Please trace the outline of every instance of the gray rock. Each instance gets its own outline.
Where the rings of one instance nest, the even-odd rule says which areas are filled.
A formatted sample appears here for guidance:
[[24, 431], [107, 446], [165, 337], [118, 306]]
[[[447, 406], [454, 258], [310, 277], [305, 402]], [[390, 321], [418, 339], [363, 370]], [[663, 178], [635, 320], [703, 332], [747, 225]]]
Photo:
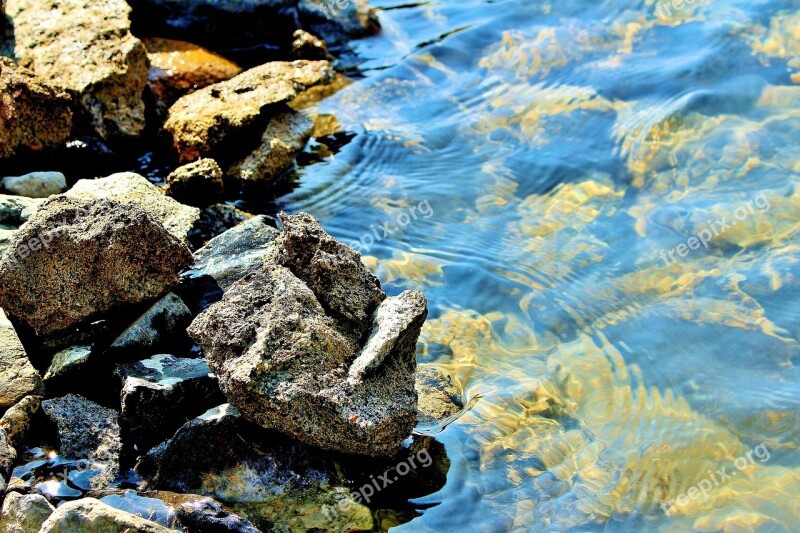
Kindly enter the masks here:
[[6, 435], [4, 432], [0, 431], [0, 478], [4, 483], [8, 480], [14, 466], [17, 456], [16, 449], [10, 444]]
[[188, 332], [201, 345], [227, 399], [247, 418], [264, 427], [284, 432], [302, 441], [326, 449], [372, 456], [394, 455], [416, 424], [417, 396], [414, 387], [415, 354], [416, 341], [428, 312], [423, 294], [411, 290], [387, 300], [376, 277], [364, 267], [357, 252], [329, 236], [311, 216], [303, 213], [293, 216], [281, 216], [284, 228], [262, 269], [247, 275], [227, 290], [222, 300], [196, 318]]
[[223, 193], [224, 187], [222, 170], [214, 159], [204, 158], [180, 167], [168, 175], [166, 194], [182, 202], [200, 206], [206, 206], [217, 200]]
[[7, 191], [14, 195], [32, 198], [45, 198], [63, 192], [67, 187], [66, 178], [61, 172], [33, 172], [20, 176], [11, 176], [2, 178], [2, 185]]
[[41, 377], [31, 364], [27, 356], [26, 351], [20, 340], [13, 326], [9, 321], [2, 308], [0, 310], [0, 411], [9, 408], [30, 394], [44, 394], [44, 387]]
[[418, 406], [419, 411], [418, 416], [419, 423], [426, 426], [435, 425], [446, 421], [464, 408], [461, 391], [450, 379], [435, 368], [430, 366], [419, 367], [416, 376], [416, 389], [419, 397]]
[[158, 355], [149, 359], [133, 363], [118, 365], [116, 373], [122, 382], [121, 402], [122, 410], [121, 414], [122, 426], [127, 435], [126, 442], [135, 444], [138, 449], [145, 451], [167, 439], [188, 419], [194, 418], [224, 401], [216, 380], [211, 374], [204, 359], [193, 359], [177, 358], [171, 355]]
[[298, 10], [303, 26], [329, 43], [345, 44], [352, 38], [376, 34], [380, 31], [380, 24], [375, 10], [371, 8], [367, 0], [298, 0]]
[[189, 250], [146, 212], [134, 204], [100, 200], [80, 201], [61, 195], [47, 200], [30, 220], [18, 230], [0, 260], [0, 305], [10, 314], [22, 319], [41, 336], [58, 332], [114, 309], [155, 299], [169, 291], [178, 282], [178, 273], [192, 262]]
[[60, 0], [56, 10], [50, 0], [7, 0], [7, 12], [13, 19], [15, 55], [20, 64], [30, 69], [38, 76], [62, 87], [74, 95], [88, 121], [103, 138], [138, 136], [143, 130], [145, 122], [142, 93], [147, 81], [148, 66], [145, 47], [129, 31], [129, 8], [124, 0], [105, 0], [101, 3], [82, 0]]
[[185, 332], [186, 328], [192, 321], [192, 313], [178, 295], [169, 293], [157, 302], [116, 338], [109, 348], [109, 352], [119, 356], [142, 358], [172, 347], [186, 347], [188, 339]]
[[42, 401], [42, 412], [57, 426], [60, 443], [60, 452], [63, 458], [77, 460], [90, 460], [100, 468], [101, 473], [92, 479], [92, 487], [101, 488], [111, 483], [119, 472], [119, 460], [121, 449], [120, 427], [117, 412], [94, 403], [79, 395], [69, 394], [63, 397]]
[[18, 226], [25, 222], [36, 210], [43, 201], [43, 199], [0, 194], [0, 224], [12, 226]]
[[83, 345], [81, 346], [74, 346], [60, 351], [53, 356], [51, 363], [44, 377], [45, 382], [55, 379], [61, 379], [68, 375], [75, 374], [88, 364], [92, 354], [92, 345]]
[[178, 514], [181, 524], [191, 531], [201, 531], [211, 533], [219, 532], [244, 533], [260, 533], [257, 529], [248, 521], [222, 507], [219, 503], [209, 498], [205, 498], [199, 501], [183, 503], [178, 510]]
[[115, 508], [92, 498], [84, 498], [61, 505], [44, 523], [40, 529], [40, 533], [83, 533], [87, 532], [118, 533], [129, 533], [133, 532], [146, 533], [167, 533], [168, 529], [156, 523]]
[[296, 61], [292, 62], [271, 62], [246, 71], [229, 80], [214, 84], [182, 97], [170, 109], [164, 128], [172, 137], [174, 146], [182, 161], [191, 161], [223, 151], [223, 143], [232, 141], [240, 133], [255, 125], [260, 120], [266, 120], [271, 114], [275, 105], [290, 101], [307, 88], [317, 85], [330, 83], [334, 77], [334, 72], [328, 61]]
[[65, 195], [71, 198], [83, 200], [98, 199], [107, 199], [124, 203], [134, 204], [148, 212], [169, 231], [184, 242], [188, 242], [188, 235], [199, 218], [200, 212], [198, 208], [182, 204], [164, 194], [161, 189], [151, 183], [143, 176], [130, 172], [125, 172], [112, 175], [104, 178], [80, 180]]
[[37, 77], [31, 72], [17, 65], [8, 58], [0, 57], [0, 109], [4, 110], [0, 120], [0, 159], [15, 155], [19, 149], [35, 150], [58, 147], [69, 139], [73, 124], [72, 98], [58, 86], [50, 84], [46, 77]]
[[15, 448], [23, 445], [27, 440], [35, 424], [35, 419], [40, 412], [41, 404], [41, 399], [36, 396], [27, 396], [19, 402], [7, 410], [0, 420], [0, 429], [5, 433], [8, 443]]
[[193, 308], [203, 310], [221, 298], [224, 290], [249, 273], [257, 271], [272, 248], [279, 232], [267, 223], [267, 217], [257, 216], [240, 224], [216, 237], [194, 253], [194, 262], [191, 268], [182, 275], [181, 292], [187, 302], [191, 300]]
[[0, 531], [7, 533], [36, 533], [54, 511], [55, 509], [44, 496], [37, 494], [24, 495], [16, 492], [8, 493], [3, 501], [2, 514], [0, 518]]
[[254, 216], [232, 205], [226, 204], [215, 204], [202, 210], [200, 220], [196, 227], [202, 244], [219, 235], [252, 218]]
[[274, 183], [279, 176], [293, 164], [296, 156], [306, 145], [314, 130], [314, 122], [304, 114], [287, 109], [272, 118], [262, 136], [260, 146], [241, 161], [230, 168], [227, 174], [232, 179], [236, 180], [241, 187], [268, 186]]

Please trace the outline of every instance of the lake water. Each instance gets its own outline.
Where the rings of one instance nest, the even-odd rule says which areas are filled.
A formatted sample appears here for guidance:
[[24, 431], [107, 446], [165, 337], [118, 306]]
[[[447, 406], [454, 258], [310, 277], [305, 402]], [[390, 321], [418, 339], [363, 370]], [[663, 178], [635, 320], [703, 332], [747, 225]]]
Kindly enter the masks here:
[[605, 530], [610, 531], [790, 531], [800, 529], [800, 376], [797, 369], [800, 320], [800, 9], [796, 0], [595, 1], [449, 0], [416, 4], [380, 0], [383, 33], [356, 43], [364, 76], [317, 107], [355, 135], [333, 156], [299, 171], [295, 189], [275, 201], [280, 209], [312, 212], [335, 237], [358, 246], [391, 293], [414, 287], [427, 294], [431, 312], [419, 345], [418, 362], [444, 370], [463, 389], [470, 408], [444, 428], [422, 428], [444, 444], [452, 464], [443, 490], [415, 501], [421, 514], [399, 531]]

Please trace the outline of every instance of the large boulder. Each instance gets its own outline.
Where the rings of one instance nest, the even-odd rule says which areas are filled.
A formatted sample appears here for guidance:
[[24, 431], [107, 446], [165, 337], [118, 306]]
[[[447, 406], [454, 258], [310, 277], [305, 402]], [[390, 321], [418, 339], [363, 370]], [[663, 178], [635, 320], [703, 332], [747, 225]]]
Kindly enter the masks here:
[[40, 533], [73, 533], [82, 532], [127, 533], [135, 532], [144, 533], [165, 533], [171, 530], [154, 522], [112, 507], [94, 498], [85, 498], [61, 505], [41, 526]]
[[2, 512], [0, 516], [0, 531], [7, 533], [33, 533], [38, 532], [41, 526], [55, 510], [55, 509], [44, 496], [37, 494], [24, 495], [17, 492], [10, 492], [3, 501]]
[[261, 269], [249, 274], [227, 289], [222, 299], [196, 318], [188, 332], [201, 345], [227, 399], [247, 418], [264, 427], [281, 431], [309, 444], [336, 451], [374, 456], [393, 456], [416, 424], [417, 400], [414, 383], [416, 341], [428, 312], [423, 294], [412, 290], [388, 299], [375, 276], [361, 264], [358, 252], [330, 237], [311, 216], [303, 213], [293, 216], [280, 216], [285, 228]]
[[28, 70], [18, 66], [8, 58], [0, 57], [0, 159], [12, 156], [20, 149], [36, 150], [58, 147], [69, 139], [73, 122], [72, 99], [68, 93], [46, 81], [37, 77]]
[[320, 84], [330, 83], [334, 77], [334, 71], [327, 61], [300, 61], [290, 62], [271, 62], [246, 71], [229, 80], [211, 85], [181, 98], [171, 107], [164, 128], [172, 137], [174, 146], [182, 161], [192, 161], [204, 156], [225, 152], [242, 132], [261, 125], [261, 132], [274, 111], [274, 106], [291, 100], [308, 88]]
[[101, 2], [90, 0], [61, 0], [56, 4], [47, 0], [8, 0], [6, 11], [13, 21], [15, 47], [14, 54], [19, 63], [33, 71], [36, 75], [66, 89], [77, 98], [84, 116], [102, 138], [138, 136], [144, 128], [145, 118], [142, 92], [146, 84], [148, 68], [146, 50], [141, 42], [130, 34], [129, 7], [124, 0], [105, 0]]
[[180, 272], [192, 262], [190, 250], [139, 206], [104, 200], [79, 201], [62, 195], [47, 200], [30, 220], [19, 229], [0, 259], [0, 305], [10, 314], [25, 322], [41, 336], [56, 333], [108, 311], [124, 306], [153, 300], [166, 293], [178, 282]]
[[44, 394], [43, 382], [39, 374], [31, 364], [24, 348], [13, 326], [7, 318], [4, 311], [0, 308], [0, 412], [14, 405], [25, 397], [32, 394]]

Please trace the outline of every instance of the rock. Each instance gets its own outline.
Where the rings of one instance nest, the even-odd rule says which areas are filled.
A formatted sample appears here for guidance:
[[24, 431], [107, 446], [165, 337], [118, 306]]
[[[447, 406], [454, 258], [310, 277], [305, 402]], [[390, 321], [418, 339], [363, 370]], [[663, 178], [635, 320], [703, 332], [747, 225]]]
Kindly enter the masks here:
[[25, 495], [15, 492], [9, 492], [3, 501], [2, 514], [0, 518], [0, 531], [7, 533], [37, 533], [42, 525], [55, 510], [45, 497], [39, 494], [31, 494]]
[[248, 521], [222, 507], [219, 503], [209, 498], [196, 502], [188, 502], [181, 505], [178, 510], [178, 514], [181, 524], [190, 531], [200, 531], [210, 533], [223, 533], [227, 532], [238, 533], [260, 533], [257, 529]]
[[20, 447], [26, 442], [34, 426], [34, 421], [40, 410], [41, 406], [41, 399], [36, 396], [27, 396], [19, 402], [7, 410], [0, 420], [0, 430], [4, 431], [6, 435], [8, 443], [14, 447]]
[[214, 159], [204, 158], [180, 167], [168, 175], [166, 194], [182, 202], [199, 206], [207, 206], [222, 196], [224, 187], [222, 170]]
[[294, 32], [292, 46], [292, 53], [296, 59], [320, 60], [329, 58], [329, 54], [325, 42], [311, 34], [301, 29]]
[[140, 175], [130, 172], [125, 172], [98, 179], [79, 180], [65, 195], [69, 197], [82, 200], [97, 199], [103, 198], [120, 202], [135, 204], [149, 213], [171, 233], [186, 243], [188, 235], [199, 218], [200, 212], [198, 208], [184, 205], [167, 196], [156, 186]]
[[32, 198], [45, 198], [63, 192], [67, 187], [65, 176], [59, 172], [34, 172], [22, 176], [10, 177], [6, 177], [2, 179], [2, 186], [9, 192], [15, 195]]
[[195, 232], [191, 237], [193, 242], [197, 241], [199, 245], [198, 248], [214, 237], [216, 237], [242, 223], [253, 218], [253, 215], [239, 209], [233, 205], [225, 204], [214, 204], [204, 209], [201, 213], [200, 220], [195, 227]]
[[182, 161], [192, 161], [202, 157], [225, 152], [225, 144], [235, 143], [236, 134], [267, 120], [271, 113], [271, 108], [278, 104], [290, 101], [307, 88], [332, 81], [335, 73], [328, 61], [295, 61], [291, 62], [271, 62], [246, 71], [229, 80], [206, 87], [179, 99], [170, 109], [164, 129], [172, 135], [173, 143]]
[[305, 146], [312, 134], [315, 122], [302, 113], [287, 109], [279, 114], [272, 118], [262, 136], [260, 146], [243, 160], [232, 167], [228, 172], [228, 176], [238, 182], [242, 187], [263, 186], [268, 186], [275, 182], [278, 177], [293, 164], [296, 156]]
[[28, 395], [44, 393], [44, 387], [41, 377], [31, 364], [24, 348], [15, 330], [2, 309], [0, 309], [0, 410], [6, 409], [14, 405]]
[[36, 75], [62, 87], [75, 96], [86, 119], [102, 138], [138, 136], [144, 128], [145, 120], [142, 92], [146, 84], [148, 67], [145, 47], [129, 31], [129, 8], [124, 0], [106, 0], [99, 2], [84, 0], [60, 0], [56, 6], [48, 0], [7, 0], [7, 12], [13, 19], [15, 48], [14, 53], [19, 63], [33, 71]]
[[36, 211], [43, 201], [43, 199], [23, 197], [24, 196], [15, 196], [0, 194], [0, 224], [14, 226], [18, 226], [25, 222]]
[[178, 273], [191, 263], [192, 257], [189, 250], [146, 212], [134, 204], [99, 200], [81, 201], [62, 195], [47, 200], [30, 220], [17, 231], [9, 247], [0, 259], [0, 305], [9, 313], [23, 320], [40, 335], [52, 334], [88, 320], [92, 317], [124, 306], [154, 300], [170, 290], [178, 282]]
[[416, 341], [428, 312], [423, 294], [411, 290], [387, 300], [376, 277], [361, 264], [359, 253], [329, 236], [311, 216], [303, 213], [293, 216], [280, 215], [284, 228], [262, 269], [249, 274], [228, 288], [222, 299], [195, 319], [188, 332], [201, 345], [227, 399], [247, 418], [264, 427], [284, 432], [306, 443], [326, 449], [378, 457], [394, 455], [416, 424], [417, 400], [414, 383]]
[[352, 38], [374, 35], [380, 31], [380, 23], [375, 10], [370, 6], [366, 0], [298, 0], [298, 10], [303, 26], [329, 43], [344, 45]]
[[46, 382], [56, 379], [61, 379], [71, 374], [74, 375], [87, 365], [92, 355], [92, 345], [82, 345], [80, 346], [74, 346], [57, 352], [53, 357], [50, 365], [44, 377]]
[[150, 67], [148, 78], [148, 85], [152, 94], [164, 111], [180, 97], [209, 85], [229, 79], [241, 73], [241, 67], [229, 60], [198, 45], [182, 41], [158, 38], [145, 38], [143, 42], [147, 50]]
[[109, 494], [99, 498], [101, 502], [115, 508], [174, 530], [178, 528], [178, 524], [177, 515], [173, 507], [167, 504], [160, 499], [140, 495], [131, 489], [118, 494]]
[[17, 457], [17, 453], [15, 449], [8, 441], [8, 439], [4, 432], [0, 432], [0, 479], [4, 485], [7, 480], [8, 480], [14, 466]]
[[165, 349], [174, 348], [187, 348], [189, 343], [185, 330], [192, 320], [191, 312], [181, 299], [173, 293], [169, 293], [151, 307], [115, 339], [109, 348], [109, 352], [117, 356], [143, 358]]
[[40, 529], [40, 533], [77, 533], [81, 532], [126, 533], [136, 532], [143, 533], [167, 533], [168, 529], [156, 523], [120, 510], [92, 498], [85, 498], [66, 503], [59, 507], [44, 523]]
[[279, 232], [268, 224], [266, 216], [258, 216], [246, 221], [214, 238], [194, 253], [194, 262], [191, 268], [182, 275], [180, 292], [193, 309], [203, 310], [221, 298], [224, 290], [249, 273], [257, 271], [261, 266], [266, 256], [272, 248]]
[[92, 486], [98, 489], [111, 483], [119, 472], [119, 460], [121, 449], [120, 427], [117, 412], [94, 403], [79, 395], [69, 394], [63, 397], [42, 401], [42, 409], [45, 415], [57, 426], [60, 443], [60, 453], [65, 459], [89, 460], [97, 465], [102, 472], [91, 480]]
[[177, 358], [171, 355], [158, 355], [149, 359], [133, 363], [118, 365], [116, 374], [122, 381], [121, 403], [123, 428], [129, 436], [125, 441], [135, 443], [138, 449], [145, 451], [173, 435], [182, 423], [201, 414], [224, 401], [215, 378], [211, 375], [205, 360]]
[[0, 57], [0, 159], [15, 155], [19, 149], [36, 150], [59, 147], [69, 139], [73, 124], [72, 99], [69, 94], [46, 81], [35, 76], [30, 71], [18, 66], [8, 58]]
[[462, 410], [464, 406], [460, 389], [446, 376], [434, 367], [426, 366], [418, 368], [416, 376], [416, 389], [419, 397], [418, 406], [419, 411], [418, 418], [419, 423], [425, 425], [434, 425], [445, 421]]

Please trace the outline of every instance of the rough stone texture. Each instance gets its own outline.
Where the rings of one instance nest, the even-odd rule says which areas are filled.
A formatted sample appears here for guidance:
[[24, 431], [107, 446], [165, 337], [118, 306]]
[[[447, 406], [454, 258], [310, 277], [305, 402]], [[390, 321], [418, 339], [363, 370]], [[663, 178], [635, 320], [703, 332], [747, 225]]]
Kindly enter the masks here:
[[172, 135], [174, 146], [182, 161], [192, 161], [220, 150], [222, 144], [236, 133], [268, 118], [274, 105], [289, 101], [306, 89], [315, 85], [328, 83], [334, 79], [334, 72], [328, 61], [296, 61], [292, 62], [271, 62], [246, 71], [232, 79], [209, 86], [181, 98], [171, 107], [164, 129]]
[[259, 270], [265, 258], [273, 247], [279, 232], [267, 223], [267, 217], [258, 216], [240, 224], [216, 237], [194, 253], [194, 262], [191, 268], [182, 275], [180, 292], [193, 308], [203, 310], [220, 299], [224, 290], [249, 273]]
[[36, 77], [29, 71], [16, 65], [8, 58], [0, 57], [0, 159], [12, 156], [21, 148], [32, 150], [58, 147], [68, 140], [72, 129], [73, 114], [71, 109], [72, 99], [69, 94], [45, 81]]
[[42, 199], [0, 194], [0, 224], [12, 226], [18, 226], [25, 222], [38, 208], [43, 201]]
[[147, 50], [151, 68], [148, 75], [148, 87], [159, 104], [164, 106], [164, 110], [182, 96], [214, 83], [229, 79], [241, 73], [242, 69], [235, 63], [198, 45], [189, 42], [157, 38], [147, 38], [142, 40]]
[[434, 367], [426, 366], [418, 368], [415, 386], [419, 397], [418, 406], [418, 420], [420, 424], [429, 425], [441, 423], [462, 410], [464, 406], [460, 389], [446, 376]]
[[48, 369], [45, 374], [44, 379], [47, 382], [56, 379], [60, 379], [70, 374], [75, 374], [90, 361], [92, 353], [92, 346], [88, 345], [75, 346], [59, 351], [53, 357]]
[[299, 0], [298, 9], [303, 26], [329, 43], [346, 44], [349, 39], [359, 37], [376, 34], [380, 31], [380, 24], [375, 10], [370, 6], [366, 0], [349, 0], [344, 7], [338, 7], [343, 4], [334, 0]]
[[253, 215], [239, 209], [233, 205], [225, 204], [214, 204], [202, 210], [200, 220], [195, 228], [197, 230], [196, 235], [201, 246], [211, 239], [220, 235], [225, 232], [246, 221], [253, 218]]
[[214, 159], [204, 158], [180, 167], [168, 175], [166, 194], [180, 201], [193, 205], [206, 206], [214, 202], [223, 194], [224, 186], [222, 170]]
[[54, 333], [121, 306], [153, 300], [164, 294], [177, 283], [179, 272], [191, 263], [192, 257], [190, 251], [146, 212], [134, 204], [123, 204], [106, 200], [79, 201], [62, 195], [47, 200], [30, 220], [20, 228], [0, 260], [0, 304], [9, 313], [23, 320], [41, 335]]
[[158, 188], [141, 175], [130, 172], [125, 172], [111, 175], [105, 178], [80, 180], [66, 193], [68, 197], [85, 200], [102, 198], [136, 205], [148, 212], [174, 235], [186, 243], [188, 235], [199, 218], [200, 212], [198, 208], [184, 205], [167, 196]]
[[32, 394], [43, 394], [44, 386], [41, 377], [31, 364], [15, 330], [2, 309], [0, 309], [0, 410], [11, 407], [26, 396]]
[[135, 444], [139, 450], [145, 451], [167, 439], [188, 419], [198, 416], [224, 401], [215, 378], [211, 374], [205, 360], [178, 358], [171, 355], [158, 355], [146, 360], [118, 366], [116, 373], [122, 382], [121, 402], [122, 410], [122, 426], [127, 435], [126, 442]]
[[2, 179], [2, 186], [8, 192], [15, 195], [32, 198], [45, 198], [63, 192], [67, 186], [65, 176], [59, 172], [35, 172], [19, 176], [10, 176]]
[[129, 17], [130, 9], [124, 0], [60, 0], [56, 4], [48, 0], [7, 0], [7, 14], [13, 18], [15, 47], [14, 53], [19, 63], [30, 69], [38, 76], [57, 84], [76, 96], [85, 117], [102, 138], [138, 136], [145, 126], [144, 105], [141, 96], [147, 81], [148, 66], [145, 47], [129, 31]]
[[186, 348], [188, 343], [185, 331], [193, 318], [191, 312], [181, 299], [173, 293], [169, 293], [151, 307], [141, 316], [137, 319], [114, 340], [108, 350], [116, 356], [142, 358], [168, 348]]
[[106, 533], [167, 533], [168, 529], [156, 523], [117, 509], [92, 498], [85, 498], [61, 505], [44, 523], [40, 529], [40, 533], [85, 533], [89, 532]]
[[199, 531], [211, 533], [233, 532], [240, 533], [260, 533], [257, 529], [248, 521], [225, 509], [217, 502], [209, 498], [195, 502], [188, 502], [181, 505], [178, 509], [178, 515], [182, 525], [191, 531]]
[[303, 213], [293, 216], [281, 216], [284, 228], [262, 269], [247, 275], [227, 290], [222, 301], [212, 306], [194, 320], [188, 332], [201, 345], [227, 399], [246, 417], [266, 428], [283, 431], [302, 441], [326, 449], [372, 456], [394, 455], [416, 424], [417, 395], [414, 389], [415, 344], [428, 312], [423, 294], [411, 290], [387, 300], [376, 277], [361, 264], [359, 253], [329, 236], [311, 216]]
[[35, 417], [40, 413], [41, 403], [41, 399], [36, 396], [27, 396], [19, 402], [7, 410], [0, 420], [0, 430], [4, 431], [8, 442], [11, 446], [18, 447], [24, 444], [34, 426]]
[[4, 483], [7, 481], [12, 470], [17, 457], [17, 453], [14, 447], [10, 444], [6, 435], [2, 432], [0, 432], [0, 480]]
[[296, 156], [306, 145], [314, 130], [314, 122], [304, 114], [287, 109], [272, 118], [262, 136], [260, 146], [240, 162], [231, 167], [227, 173], [230, 178], [238, 181], [241, 186], [270, 185], [286, 170], [293, 164]]
[[36, 533], [55, 509], [44, 496], [37, 494], [24, 495], [16, 492], [8, 493], [3, 501], [2, 514], [0, 518], [0, 530], [4, 533]]
[[45, 415], [57, 426], [60, 443], [60, 453], [64, 458], [78, 460], [90, 460], [102, 466], [102, 473], [92, 479], [92, 486], [98, 488], [109, 484], [119, 472], [119, 458], [121, 450], [120, 429], [117, 412], [94, 403], [79, 395], [69, 394], [63, 397], [42, 401], [42, 409]]
[[297, 30], [293, 33], [292, 54], [298, 59], [304, 59], [315, 60], [326, 59], [330, 56], [325, 42], [304, 30]]

